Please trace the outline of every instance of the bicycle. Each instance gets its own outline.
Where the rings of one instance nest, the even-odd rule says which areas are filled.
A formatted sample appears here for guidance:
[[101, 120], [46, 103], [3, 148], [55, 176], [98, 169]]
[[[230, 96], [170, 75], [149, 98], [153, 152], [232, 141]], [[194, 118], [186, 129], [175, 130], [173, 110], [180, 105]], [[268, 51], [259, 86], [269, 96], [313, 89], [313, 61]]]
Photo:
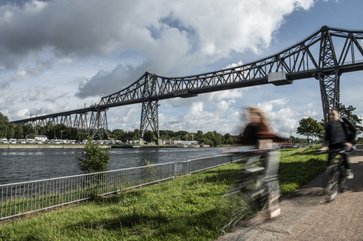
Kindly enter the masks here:
[[275, 149], [254, 149], [241, 152], [235, 152], [234, 154], [245, 156], [247, 160], [242, 171], [242, 176], [234, 193], [237, 192], [241, 192], [260, 209], [264, 208], [267, 204], [272, 219], [280, 214], [279, 201], [280, 191], [278, 179], [279, 151]]
[[330, 202], [334, 200], [338, 194], [338, 192], [345, 192], [348, 188], [348, 183], [346, 173], [346, 169], [344, 165], [344, 157], [341, 155], [348, 151], [344, 149], [339, 149], [337, 150], [333, 150], [323, 151], [319, 153], [332, 153], [336, 154], [335, 157], [325, 171], [323, 177], [323, 183], [322, 183], [325, 193], [325, 201]]

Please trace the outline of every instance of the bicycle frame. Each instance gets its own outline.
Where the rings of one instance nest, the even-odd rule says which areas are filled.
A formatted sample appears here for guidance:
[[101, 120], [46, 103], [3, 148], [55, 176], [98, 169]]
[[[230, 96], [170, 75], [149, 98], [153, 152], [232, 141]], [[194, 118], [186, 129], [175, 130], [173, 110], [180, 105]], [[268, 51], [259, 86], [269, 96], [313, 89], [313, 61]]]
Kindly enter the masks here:
[[[280, 152], [276, 149], [256, 149], [240, 152], [235, 152], [235, 154], [244, 155], [248, 158], [243, 171], [243, 177], [240, 181], [239, 190], [259, 208], [263, 208], [267, 205], [271, 215], [271, 218], [275, 217], [280, 214], [279, 204], [280, 188], [279, 190], [278, 175], [279, 158]], [[262, 166], [257, 164], [262, 160]], [[276, 212], [277, 208], [279, 212]]]
[[[331, 163], [327, 168], [324, 173], [323, 180], [323, 188], [325, 189], [326, 201], [329, 202], [334, 200], [339, 192], [344, 192], [347, 188], [347, 179], [345, 173], [346, 170], [343, 163], [343, 158], [342, 154], [346, 152], [343, 150], [331, 150], [333, 151], [328, 151], [336, 154], [335, 158], [331, 161]], [[336, 156], [339, 155], [339, 157]]]

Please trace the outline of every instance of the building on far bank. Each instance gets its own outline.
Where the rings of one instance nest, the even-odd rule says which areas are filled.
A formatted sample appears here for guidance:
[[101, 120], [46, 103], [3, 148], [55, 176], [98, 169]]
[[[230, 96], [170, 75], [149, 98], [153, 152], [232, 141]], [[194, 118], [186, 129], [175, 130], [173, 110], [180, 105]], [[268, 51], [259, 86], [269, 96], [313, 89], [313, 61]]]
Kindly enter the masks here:
[[35, 135], [34, 140], [36, 143], [40, 143], [39, 142], [43, 143], [47, 141], [48, 140], [47, 136], [43, 135]]
[[8, 144], [9, 143], [7, 138], [0, 138], [0, 143], [3, 144]]
[[174, 145], [182, 147], [199, 147], [199, 145], [198, 141], [189, 141], [177, 140], [173, 140], [169, 143], [172, 145]]

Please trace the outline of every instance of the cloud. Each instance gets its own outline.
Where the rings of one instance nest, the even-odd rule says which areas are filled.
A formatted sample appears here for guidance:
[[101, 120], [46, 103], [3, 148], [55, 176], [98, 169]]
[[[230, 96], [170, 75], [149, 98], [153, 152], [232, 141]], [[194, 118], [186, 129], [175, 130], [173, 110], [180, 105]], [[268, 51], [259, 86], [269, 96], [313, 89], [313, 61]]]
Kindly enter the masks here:
[[[178, 1], [157, 0], [153, 1], [131, 1], [109, 0], [105, 2], [97, 0], [33, 1], [19, 1], [15, 4], [0, 4], [0, 72], [14, 71], [7, 78], [1, 79], [0, 85], [9, 88], [10, 80], [24, 81], [29, 80], [37, 83], [37, 87], [27, 89], [27, 93], [8, 94], [1, 90], [0, 108], [6, 112], [21, 118], [28, 117], [29, 113], [46, 114], [69, 110], [71, 106], [83, 104], [88, 98], [93, 100], [120, 90], [135, 82], [145, 71], [171, 77], [197, 74], [201, 71], [213, 71], [210, 66], [222, 66], [233, 67], [245, 63], [240, 58], [234, 63], [230, 63], [230, 55], [239, 55], [247, 52], [259, 53], [268, 48], [276, 33], [284, 22], [284, 18], [297, 10], [307, 10], [313, 6], [314, 0], [291, 0], [281, 1], [259, 0], [232, 0], [227, 3], [218, 0]], [[228, 90], [201, 95], [195, 98], [160, 101], [162, 106], [159, 111], [160, 128], [179, 130], [214, 130], [238, 134], [242, 125], [241, 114], [243, 106], [261, 102], [260, 96], [267, 93], [257, 87], [252, 88]], [[267, 94], [270, 101], [263, 103], [271, 114], [274, 127], [281, 128], [284, 132], [293, 126], [299, 116], [291, 110], [288, 99], [276, 98]], [[141, 106], [135, 105], [110, 111], [109, 121], [110, 127], [123, 128], [139, 128]], [[63, 77], [63, 72], [51, 72], [52, 68], [66, 72], [70, 69], [65, 67], [71, 65], [83, 70], [85, 63], [92, 63], [92, 73], [75, 74], [73, 79], [67, 79], [76, 83], [78, 90], [71, 92], [67, 89], [58, 87], [56, 83], [51, 83], [50, 73]], [[43, 85], [33, 77], [42, 77], [45, 71], [49, 71], [48, 79], [44, 80]], [[112, 63], [103, 68], [101, 62], [106, 60]], [[7, 107], [8, 101], [16, 101], [15, 106]], [[80, 79], [84, 80], [79, 84]]]
[[138, 80], [138, 79], [143, 73], [143, 69], [139, 68], [135, 68], [129, 65], [120, 64], [114, 69], [110, 72], [105, 71], [101, 70], [94, 76], [90, 79], [80, 84], [77, 94], [78, 97], [83, 98], [91, 96], [102, 96], [110, 94], [115, 92], [124, 88], [128, 85]]
[[271, 100], [259, 103], [256, 106], [260, 107], [265, 113], [267, 119], [270, 124], [270, 126], [274, 131], [283, 136], [289, 136], [291, 131], [295, 130], [297, 125], [298, 117], [296, 113], [291, 108], [289, 104], [289, 100], [285, 98], [280, 98], [276, 99], [271, 99]]
[[[110, 129], [122, 129], [128, 131], [141, 128], [140, 127], [140, 123], [141, 107], [140, 109], [138, 105], [132, 105], [128, 106], [124, 106], [121, 108], [116, 108], [110, 109], [107, 113], [108, 119], [107, 119], [109, 127], [114, 127]], [[161, 115], [159, 115], [159, 118], [161, 118]]]
[[[22, 5], [0, 5], [0, 60], [0, 64], [8, 68], [15, 67], [27, 56], [46, 48], [51, 49], [55, 55], [82, 58], [97, 55], [110, 55], [123, 53], [131, 49], [144, 57], [143, 70], [167, 75], [190, 74], [190, 69], [195, 66], [211, 63], [221, 58], [229, 56], [231, 51], [242, 53], [248, 49], [256, 52], [268, 46], [271, 41], [273, 34], [281, 25], [285, 16], [292, 13], [296, 9], [307, 9], [312, 6], [314, 0], [271, 1], [267, 0], [231, 1], [227, 5], [223, 2], [215, 0], [172, 2], [163, 0], [151, 1], [129, 1], [109, 0], [105, 2], [93, 0], [41, 1], [34, 0], [26, 2]], [[96, 82], [97, 76], [90, 79], [89, 87], [85, 85], [80, 88], [79, 96], [99, 95], [103, 94], [105, 81]], [[121, 74], [117, 79], [125, 79], [130, 76], [130, 72], [120, 72], [117, 67], [109, 73], [111, 85], [118, 87], [113, 80], [115, 73]], [[127, 84], [136, 79], [126, 80]], [[97, 87], [101, 87], [98, 94]]]
[[188, 110], [184, 113], [172, 116], [160, 115], [160, 123], [161, 129], [180, 130], [187, 130], [191, 132], [200, 130], [204, 132], [215, 130], [221, 133], [231, 133], [238, 134], [240, 130], [241, 123], [240, 122], [240, 113], [232, 108], [227, 101], [223, 101], [217, 104], [217, 111], [214, 109], [207, 110], [210, 104], [206, 104], [201, 101], [195, 101]]
[[247, 90], [245, 89], [234, 89], [230, 90], [225, 90], [216, 92], [212, 92], [208, 97], [209, 100], [212, 101], [219, 101], [228, 99], [233, 100], [243, 98], [244, 94]]

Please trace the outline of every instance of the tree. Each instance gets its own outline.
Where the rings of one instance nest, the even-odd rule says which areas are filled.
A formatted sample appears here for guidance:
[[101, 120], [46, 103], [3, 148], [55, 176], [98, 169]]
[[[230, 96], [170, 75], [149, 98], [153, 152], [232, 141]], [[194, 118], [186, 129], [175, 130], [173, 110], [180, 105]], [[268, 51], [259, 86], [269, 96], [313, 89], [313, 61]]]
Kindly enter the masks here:
[[33, 126], [28, 124], [26, 125], [22, 125], [23, 133], [24, 137], [29, 136], [30, 136], [34, 137], [35, 133], [35, 130]]
[[165, 140], [168, 139], [172, 139], [174, 136], [174, 132], [170, 130], [160, 130], [160, 138]]
[[226, 133], [223, 137], [224, 141], [223, 139], [223, 144], [231, 145], [232, 144], [235, 142], [234, 138], [228, 133]]
[[340, 112], [340, 116], [343, 117], [347, 118], [353, 125], [357, 131], [357, 135], [358, 135], [363, 132], [363, 126], [361, 126], [362, 122], [362, 118], [361, 120], [356, 114], [352, 114], [354, 113], [352, 112], [356, 110], [356, 108], [350, 105], [347, 107], [344, 105], [340, 103], [337, 107], [336, 109]]
[[178, 140], [179, 139], [184, 141], [188, 140], [187, 139], [188, 132], [183, 130], [179, 131], [178, 131], [174, 134], [176, 134]]
[[8, 127], [7, 128], [7, 137], [8, 139], [13, 138], [14, 138], [15, 134], [14, 126], [16, 125], [9, 123]]
[[299, 121], [299, 125], [297, 129], [297, 133], [302, 135], [306, 135], [308, 143], [309, 143], [309, 137], [311, 136], [315, 136], [317, 137], [321, 135], [323, 131], [324, 130], [322, 125], [316, 120], [310, 117], [306, 118], [304, 118]]
[[144, 134], [144, 139], [145, 141], [150, 143], [151, 142], [155, 141], [156, 139], [154, 132], [150, 130], [146, 130]]
[[112, 134], [115, 139], [125, 141], [126, 139], [126, 135], [124, 131], [120, 129], [116, 129], [112, 131]]
[[131, 139], [134, 140], [139, 140], [141, 135], [141, 131], [138, 129], [134, 129], [133, 135]]
[[88, 138], [88, 142], [85, 146], [85, 150], [82, 156], [78, 157], [80, 169], [85, 172], [89, 173], [94, 172], [104, 171], [107, 169], [109, 162], [110, 156], [108, 151], [105, 151], [95, 144], [94, 144], [90, 138]]
[[204, 143], [214, 147], [218, 146], [222, 144], [222, 135], [217, 133], [216, 131], [210, 132], [210, 131], [205, 134], [204, 135]]
[[9, 122], [7, 116], [3, 115], [0, 111], [0, 137], [7, 137], [7, 133]]
[[22, 126], [18, 125], [16, 125], [14, 129], [15, 134], [14, 134], [16, 139], [23, 139], [24, 137], [23, 130]]
[[202, 142], [203, 140], [203, 135], [204, 135], [202, 131], [198, 130], [196, 134], [195, 138], [198, 142]]

